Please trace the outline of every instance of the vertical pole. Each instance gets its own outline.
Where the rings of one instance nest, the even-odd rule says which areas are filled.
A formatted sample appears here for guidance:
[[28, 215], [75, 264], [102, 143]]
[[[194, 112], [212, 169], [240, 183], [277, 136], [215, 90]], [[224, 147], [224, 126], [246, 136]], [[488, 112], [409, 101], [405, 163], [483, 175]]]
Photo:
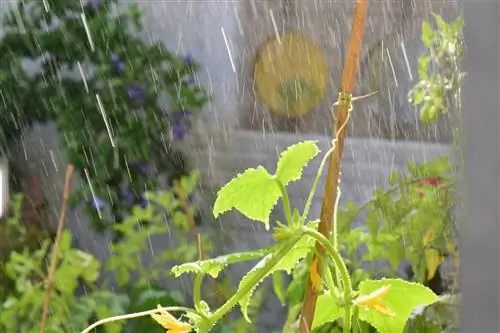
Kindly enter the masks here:
[[[331, 222], [334, 215], [335, 203], [337, 199], [337, 190], [339, 182], [341, 160], [343, 155], [344, 142], [347, 130], [347, 126], [343, 126], [348, 119], [349, 105], [342, 103], [338, 107], [336, 121], [332, 133], [336, 134], [338, 139], [334, 151], [330, 156], [329, 165], [324, 193], [324, 197], [321, 210], [320, 222], [318, 231], [328, 238], [331, 230]], [[344, 60], [344, 65], [341, 88], [344, 93], [351, 94], [355, 86], [362, 41], [364, 33], [366, 17], [368, 8], [368, 0], [357, 0], [356, 2], [346, 56]], [[306, 290], [299, 326], [299, 333], [310, 333], [316, 306], [316, 302], [318, 295], [309, 278]], [[318, 243], [317, 250], [322, 252], [323, 249]]]
[[480, 1], [460, 0], [459, 4], [463, 11], [465, 23], [463, 34], [466, 50], [463, 67], [467, 75], [463, 81], [462, 90], [464, 166], [464, 179], [462, 184], [463, 202], [463, 220], [460, 226], [462, 308], [461, 309], [461, 332], [472, 332], [479, 333], [500, 332], [499, 314], [500, 310], [500, 177], [500, 112], [499, 108], [500, 76], [500, 40], [498, 36], [500, 29], [500, 6], [498, 1]]

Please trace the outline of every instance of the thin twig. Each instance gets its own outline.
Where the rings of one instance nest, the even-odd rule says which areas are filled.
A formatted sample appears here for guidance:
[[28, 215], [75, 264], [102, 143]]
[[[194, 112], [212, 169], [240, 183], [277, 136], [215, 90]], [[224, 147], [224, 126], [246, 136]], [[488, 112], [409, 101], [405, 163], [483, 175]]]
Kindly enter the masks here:
[[[334, 208], [337, 196], [337, 190], [339, 182], [339, 177], [341, 161], [346, 133], [346, 127], [344, 127], [348, 117], [348, 105], [341, 103], [338, 107], [337, 117], [333, 133], [338, 137], [334, 151], [330, 158], [322, 206], [318, 231], [328, 238], [331, 230], [331, 224], [334, 214]], [[342, 77], [342, 88], [344, 93], [351, 94], [355, 85], [358, 65], [368, 6], [368, 0], [357, 0], [354, 12], [350, 37], [346, 57], [344, 61], [344, 69]], [[311, 325], [313, 321], [316, 306], [317, 294], [309, 278], [301, 315], [303, 318], [299, 325], [299, 333], [307, 333], [311, 331]], [[323, 254], [324, 250], [321, 245], [317, 244], [317, 250]]]
[[158, 308], [150, 310], [138, 312], [115, 316], [105, 318], [96, 322], [89, 326], [84, 330], [80, 333], [86, 333], [90, 332], [97, 327], [111, 322], [120, 321], [142, 317], [146, 316], [150, 316], [152, 314], [160, 313], [164, 311], [171, 312], [184, 312], [188, 313], [195, 314], [203, 318], [207, 318], [201, 314], [191, 309], [183, 307], [173, 306], [172, 307]]
[[73, 175], [74, 169], [73, 165], [68, 165], [66, 172], [65, 179], [65, 183], [64, 187], [63, 198], [61, 205], [57, 231], [52, 253], [51, 258], [50, 266], [46, 283], [47, 287], [44, 301], [44, 305], [43, 310], [40, 327], [40, 333], [44, 333], [46, 327], [48, 316], [50, 301], [51, 294], [53, 287], [58, 256], [62, 233], [64, 229], [66, 213], [68, 204], [68, 200], [71, 192], [72, 177]]

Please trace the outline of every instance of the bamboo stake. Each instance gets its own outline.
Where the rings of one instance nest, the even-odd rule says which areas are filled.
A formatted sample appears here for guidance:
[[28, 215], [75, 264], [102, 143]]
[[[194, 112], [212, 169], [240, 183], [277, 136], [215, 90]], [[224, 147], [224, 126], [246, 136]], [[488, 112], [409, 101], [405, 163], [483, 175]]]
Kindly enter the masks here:
[[[329, 164], [320, 218], [320, 223], [318, 229], [324, 236], [329, 237], [331, 229], [331, 222], [334, 215], [335, 205], [337, 198], [337, 190], [339, 182], [340, 166], [344, 148], [344, 144], [347, 128], [344, 124], [348, 119], [349, 106], [344, 103], [339, 103], [334, 129], [333, 133], [337, 136], [338, 140], [329, 160]], [[357, 0], [354, 11], [350, 37], [348, 44], [347, 52], [344, 62], [344, 68], [342, 76], [342, 88], [344, 93], [351, 94], [354, 89], [356, 81], [356, 77], [365, 25], [368, 6], [368, 0]], [[303, 304], [301, 318], [299, 326], [299, 333], [309, 333], [313, 322], [317, 299], [318, 295], [309, 278]], [[322, 254], [324, 250], [321, 245], [317, 244], [317, 251]]]
[[62, 204], [61, 205], [56, 238], [53, 247], [48, 275], [46, 282], [47, 286], [43, 310], [40, 327], [40, 333], [44, 333], [45, 332], [48, 316], [51, 294], [53, 287], [57, 265], [57, 260], [63, 229], [64, 231], [65, 220], [69, 197], [71, 192], [72, 177], [73, 175], [74, 169], [73, 165], [68, 165], [66, 172], [65, 181]]

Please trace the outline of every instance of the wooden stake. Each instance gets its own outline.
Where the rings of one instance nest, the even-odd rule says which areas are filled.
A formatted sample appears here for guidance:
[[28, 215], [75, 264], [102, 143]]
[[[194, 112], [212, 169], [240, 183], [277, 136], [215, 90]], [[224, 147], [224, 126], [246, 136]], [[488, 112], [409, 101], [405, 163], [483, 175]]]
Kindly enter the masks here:
[[[348, 105], [341, 103], [338, 107], [337, 115], [333, 132], [339, 138], [329, 160], [329, 164], [319, 224], [318, 231], [328, 238], [331, 230], [331, 222], [334, 215], [335, 205], [339, 180], [341, 161], [343, 154], [344, 144], [347, 128], [344, 124], [348, 119]], [[357, 0], [354, 12], [351, 32], [344, 64], [341, 87], [345, 93], [352, 94], [356, 81], [356, 77], [365, 25], [368, 6], [368, 0]], [[311, 331], [311, 327], [314, 317], [316, 303], [318, 295], [309, 278], [303, 304], [299, 329], [299, 333], [307, 333]], [[317, 251], [325, 252], [321, 245], [317, 244]]]
[[72, 178], [74, 170], [73, 165], [68, 165], [66, 172], [63, 199], [61, 205], [57, 231], [55, 240], [51, 256], [50, 266], [46, 283], [47, 287], [44, 302], [43, 310], [39, 333], [44, 333], [45, 332], [48, 316], [51, 294], [53, 287], [58, 256], [62, 233], [64, 229], [66, 213], [68, 204], [69, 197], [71, 192]]

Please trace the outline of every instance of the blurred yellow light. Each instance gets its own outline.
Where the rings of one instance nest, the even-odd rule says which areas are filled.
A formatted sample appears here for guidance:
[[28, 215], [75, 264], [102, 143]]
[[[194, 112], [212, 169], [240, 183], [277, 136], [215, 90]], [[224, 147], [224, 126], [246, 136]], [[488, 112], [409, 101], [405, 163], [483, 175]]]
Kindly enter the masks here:
[[259, 49], [255, 62], [255, 84], [258, 95], [265, 105], [274, 113], [289, 118], [295, 118], [305, 115], [314, 109], [323, 99], [327, 81], [327, 64], [319, 48], [308, 38], [297, 32], [290, 32], [270, 40]]

